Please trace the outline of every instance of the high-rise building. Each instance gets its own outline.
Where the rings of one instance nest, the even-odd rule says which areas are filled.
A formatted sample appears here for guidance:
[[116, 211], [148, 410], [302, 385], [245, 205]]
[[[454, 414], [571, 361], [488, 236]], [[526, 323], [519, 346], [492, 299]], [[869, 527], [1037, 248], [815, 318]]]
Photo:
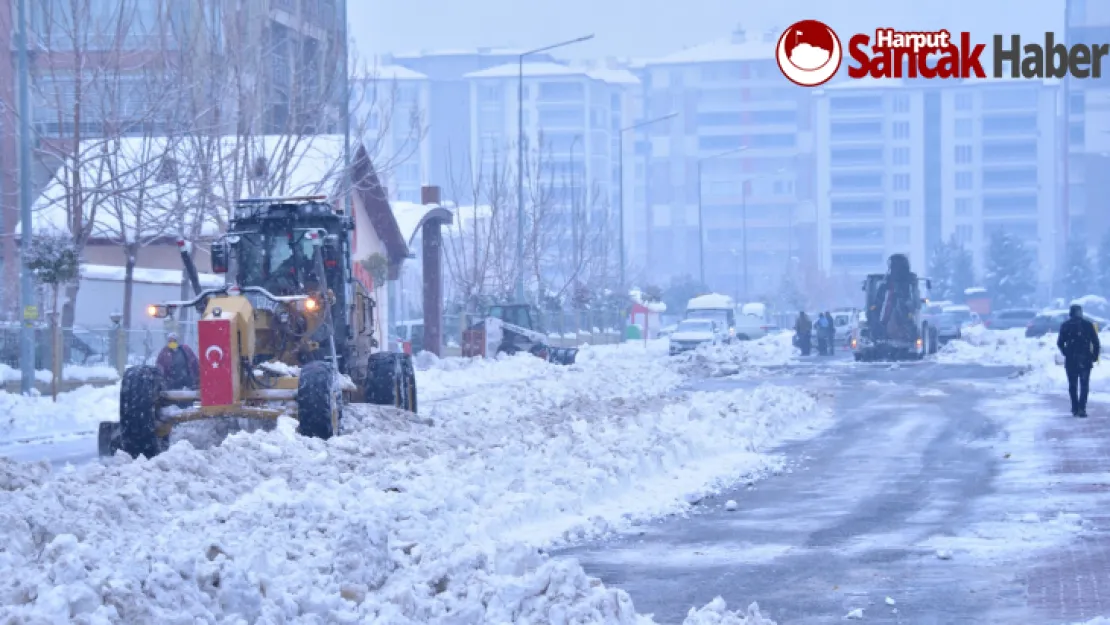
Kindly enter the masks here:
[[[604, 228], [614, 260], [618, 255], [618, 239], [621, 129], [630, 125], [633, 92], [639, 81], [627, 70], [567, 66], [556, 62], [527, 62], [522, 65], [511, 63], [466, 74], [471, 83], [471, 162], [483, 172], [494, 172], [500, 167], [516, 172], [518, 135], [522, 135], [526, 153], [525, 186], [535, 187], [541, 184], [552, 187], [550, 200], [555, 214], [549, 224], [559, 236], [581, 234], [575, 241], [584, 241], [584, 231]], [[522, 85], [523, 99], [517, 97]]]
[[[1070, 77], [1064, 78], [1063, 88], [1067, 104], [1062, 110], [1068, 133], [1063, 138], [1067, 146], [1066, 170], [1068, 182], [1066, 194], [1068, 210], [1061, 215], [1068, 224], [1069, 234], [1094, 246], [1110, 229], [1110, 212], [1105, 205], [1105, 198], [1110, 197], [1110, 178], [1105, 173], [1110, 170], [1110, 74], [1104, 66], [1102, 78], [1075, 79]], [[1105, 44], [1110, 41], [1110, 3], [1087, 0], [1066, 0], [1067, 43]]]
[[421, 199], [421, 186], [429, 182], [432, 153], [428, 118], [430, 109], [431, 83], [423, 74], [398, 65], [372, 67], [368, 76], [352, 79], [352, 130], [361, 133], [381, 181], [389, 193], [389, 200], [419, 203]]
[[644, 63], [645, 118], [677, 113], [675, 123], [646, 128], [652, 147], [646, 186], [651, 213], [643, 247], [648, 250], [648, 265], [656, 283], [666, 284], [669, 279], [686, 273], [696, 278], [703, 272], [708, 287], [748, 300], [775, 294], [785, 275], [817, 264], [812, 233], [813, 180], [811, 91], [789, 84], [775, 63], [775, 44], [780, 32], [753, 33], [737, 30], [730, 38], [705, 44]]
[[983, 276], [990, 240], [994, 232], [1005, 231], [1018, 237], [1036, 252], [1039, 281], [1047, 297], [1057, 276], [1061, 248], [1059, 194], [1062, 179], [1057, 112], [1059, 85], [1053, 81], [981, 80], [945, 84], [919, 80], [868, 80], [837, 83], [817, 92], [817, 182], [820, 265], [825, 274], [857, 277], [883, 269], [888, 255], [902, 252], [924, 273], [936, 244], [954, 237], [972, 253], [978, 276]]

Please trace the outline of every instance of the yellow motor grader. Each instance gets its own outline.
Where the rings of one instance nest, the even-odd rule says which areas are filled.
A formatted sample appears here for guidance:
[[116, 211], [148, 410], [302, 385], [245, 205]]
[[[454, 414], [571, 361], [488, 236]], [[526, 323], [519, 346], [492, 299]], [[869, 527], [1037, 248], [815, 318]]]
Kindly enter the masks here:
[[414, 369], [410, 355], [380, 351], [374, 332], [375, 303], [364, 272], [351, 259], [352, 218], [329, 204], [324, 196], [248, 199], [237, 203], [228, 233], [211, 247], [212, 271], [226, 275], [225, 286], [203, 290], [186, 244], [179, 242], [184, 267], [195, 294], [194, 299], [151, 305], [147, 310], [152, 317], [167, 318], [182, 309], [194, 308], [201, 314], [198, 325], [199, 386], [192, 389], [170, 389], [157, 366], [128, 367], [121, 381], [119, 422], [101, 422], [98, 444], [100, 455], [112, 455], [121, 450], [133, 456], [151, 457], [166, 449], [175, 424], [221, 417], [273, 419], [286, 414], [296, 418], [301, 435], [326, 439], [338, 433], [346, 404], [356, 402], [389, 405], [416, 413], [417, 403]]

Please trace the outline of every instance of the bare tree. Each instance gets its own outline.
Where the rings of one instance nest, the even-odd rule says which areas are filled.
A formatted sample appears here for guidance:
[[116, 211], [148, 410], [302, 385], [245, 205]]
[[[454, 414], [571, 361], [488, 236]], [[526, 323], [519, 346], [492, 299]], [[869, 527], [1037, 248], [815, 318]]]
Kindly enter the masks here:
[[[149, 79], [153, 72], [160, 76], [164, 57], [149, 52], [150, 44], [159, 41], [159, 20], [143, 8], [141, 0], [122, 0], [116, 3], [101, 3], [90, 0], [51, 0], [32, 4], [39, 37], [33, 81], [34, 111], [24, 112], [33, 115], [39, 143], [34, 157], [51, 172], [44, 194], [36, 203], [40, 221], [71, 237], [78, 254], [82, 254], [90, 238], [111, 238], [114, 233], [102, 229], [98, 213], [110, 205], [122, 216], [122, 206], [114, 201], [123, 183], [111, 184], [110, 157], [124, 136], [149, 132], [156, 122], [169, 82]], [[73, 325], [79, 280], [67, 286], [61, 324], [67, 328]], [[129, 172], [120, 172], [125, 180], [133, 180]]]
[[515, 225], [515, 219], [510, 217], [510, 203], [513, 171], [505, 166], [501, 153], [495, 150], [490, 159], [483, 158], [481, 152], [477, 159], [464, 158], [463, 172], [449, 171], [448, 195], [455, 208], [455, 223], [449, 231], [444, 250], [444, 258], [454, 297], [468, 313], [478, 312], [487, 300], [501, 296], [511, 289], [512, 275], [505, 271], [508, 251], [513, 243], [509, 233]]

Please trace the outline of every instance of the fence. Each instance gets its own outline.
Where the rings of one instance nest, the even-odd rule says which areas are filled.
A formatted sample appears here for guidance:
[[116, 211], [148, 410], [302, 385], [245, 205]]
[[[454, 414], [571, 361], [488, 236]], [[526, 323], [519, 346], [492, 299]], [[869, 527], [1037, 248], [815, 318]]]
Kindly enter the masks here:
[[[119, 354], [123, 355], [128, 365], [153, 364], [159, 352], [165, 346], [167, 333], [177, 331], [181, 343], [196, 348], [196, 322], [171, 321], [162, 326], [148, 326], [140, 329], [126, 330], [114, 326], [62, 328], [59, 333], [62, 341], [63, 366], [116, 366]], [[0, 328], [0, 363], [16, 369], [20, 368], [20, 352], [21, 330], [16, 324], [6, 324]], [[35, 369], [48, 371], [53, 369], [51, 329], [45, 325], [35, 326]]]

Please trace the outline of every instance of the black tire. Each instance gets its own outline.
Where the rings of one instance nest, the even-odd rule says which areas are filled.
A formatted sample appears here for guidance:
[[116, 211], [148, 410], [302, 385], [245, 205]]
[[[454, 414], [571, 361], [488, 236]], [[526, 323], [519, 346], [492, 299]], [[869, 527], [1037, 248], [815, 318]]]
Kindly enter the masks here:
[[297, 394], [298, 433], [305, 436], [327, 440], [338, 433], [339, 421], [341, 414], [341, 401], [335, 387], [335, 376], [330, 364], [326, 362], [316, 361], [303, 366], [300, 371]]
[[745, 334], [739, 334], [735, 337], [737, 341], [748, 341], [751, 339]]
[[402, 360], [402, 371], [404, 379], [405, 405], [405, 409], [413, 413], [417, 413], [417, 389], [415, 371], [412, 357], [408, 354], [401, 354]]
[[119, 410], [120, 426], [119, 448], [136, 459], [140, 454], [150, 459], [161, 452], [165, 442], [157, 436], [158, 411], [160, 406], [164, 383], [162, 374], [156, 367], [143, 365], [130, 368], [125, 371], [121, 383]]
[[386, 352], [379, 352], [370, 355], [369, 359], [365, 393], [367, 402], [372, 404], [402, 407], [402, 393], [404, 373], [402, 365], [399, 358], [402, 354]]

